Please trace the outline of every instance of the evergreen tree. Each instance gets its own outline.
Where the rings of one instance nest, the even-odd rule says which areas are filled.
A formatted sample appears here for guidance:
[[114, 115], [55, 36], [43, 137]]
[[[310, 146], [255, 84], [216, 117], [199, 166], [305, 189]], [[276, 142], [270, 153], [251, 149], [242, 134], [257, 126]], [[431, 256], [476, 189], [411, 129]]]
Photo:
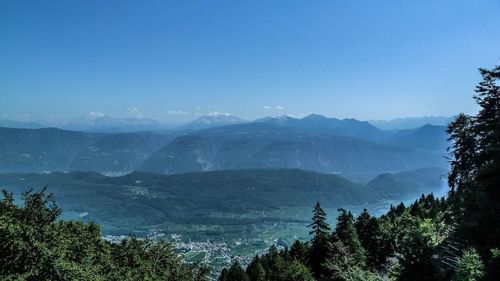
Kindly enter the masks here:
[[474, 248], [470, 248], [465, 251], [462, 256], [457, 263], [457, 266], [455, 270], [455, 274], [453, 277], [453, 281], [476, 281], [481, 280], [484, 274], [484, 266], [478, 253]]
[[321, 207], [319, 202], [317, 202], [313, 210], [313, 215], [312, 222], [309, 226], [311, 229], [310, 234], [313, 235], [311, 245], [311, 249], [309, 253], [309, 265], [312, 270], [315, 277], [317, 278], [323, 274], [323, 269], [322, 265], [325, 261], [328, 254], [327, 250], [327, 245], [330, 238], [330, 228], [326, 221], [326, 213]]
[[298, 240], [296, 240], [292, 245], [290, 249], [290, 254], [291, 258], [295, 259], [301, 262], [302, 263], [307, 264], [309, 248], [308, 243], [303, 243]]
[[315, 281], [313, 276], [312, 274], [307, 267], [307, 266], [300, 262], [296, 260], [292, 260], [291, 262], [287, 263], [287, 264], [284, 271], [284, 275], [282, 279], [280, 280], [275, 280], [278, 281]]
[[357, 264], [361, 266], [365, 266], [365, 251], [360, 242], [358, 237], [357, 232], [354, 226], [354, 219], [352, 214], [341, 208], [337, 210], [341, 213], [339, 214], [335, 231], [335, 235], [339, 238], [348, 249], [354, 258]]
[[430, 238], [420, 230], [418, 221], [408, 215], [402, 220], [402, 224], [398, 227], [402, 227], [401, 235], [399, 238], [399, 246], [397, 250], [399, 252], [398, 259], [401, 270], [398, 274], [397, 280], [406, 281], [426, 281], [437, 280], [437, 273], [432, 261], [433, 250], [431, 244]]
[[385, 263], [388, 254], [387, 251], [387, 244], [380, 230], [379, 222], [376, 218], [371, 216], [365, 208], [361, 213], [356, 220], [355, 225], [356, 231], [362, 246], [366, 250], [367, 265], [372, 268], [378, 267]]
[[370, 281], [381, 280], [381, 278], [375, 274], [369, 271], [364, 269], [357, 263], [356, 258], [344, 244], [341, 240], [330, 242], [328, 246], [331, 254], [325, 262], [325, 272], [320, 281]]
[[264, 268], [258, 256], [255, 256], [254, 258], [248, 266], [246, 270], [246, 272], [248, 276], [251, 281], [266, 281], [266, 273]]
[[491, 249], [491, 258], [487, 267], [486, 276], [485, 275], [485, 280], [489, 281], [493, 281], [500, 280], [500, 250], [497, 248], [493, 248], [495, 249]]
[[487, 257], [491, 248], [500, 245], [500, 228], [495, 226], [500, 225], [500, 177], [500, 87], [496, 84], [500, 78], [500, 65], [491, 70], [479, 69], [483, 79], [476, 88], [475, 100], [481, 108], [476, 116], [459, 115], [456, 120], [449, 125], [448, 130], [452, 143], [450, 155], [451, 170], [448, 177], [452, 190], [457, 192], [460, 199], [454, 199], [455, 203], [460, 205], [455, 207], [456, 210], [464, 209], [459, 233], [468, 241], [472, 241], [482, 255]]
[[250, 280], [244, 269], [243, 269], [238, 261], [235, 261], [230, 267], [227, 271], [227, 273], [224, 278], [229, 281], [250, 281]]
[[219, 281], [231, 281], [228, 278], [228, 270], [227, 268], [223, 268], [220, 273], [218, 280]]
[[313, 235], [313, 241], [316, 240], [323, 240], [327, 238], [329, 234], [330, 230], [330, 228], [326, 221], [326, 215], [325, 211], [321, 208], [321, 206], [319, 202], [317, 202], [313, 210], [313, 215], [312, 222], [309, 226], [311, 229], [310, 234]]

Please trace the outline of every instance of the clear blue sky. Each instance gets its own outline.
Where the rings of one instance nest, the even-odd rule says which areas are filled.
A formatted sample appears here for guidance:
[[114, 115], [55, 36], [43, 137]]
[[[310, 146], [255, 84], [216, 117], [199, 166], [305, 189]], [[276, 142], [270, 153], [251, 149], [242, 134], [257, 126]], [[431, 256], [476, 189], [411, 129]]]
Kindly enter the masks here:
[[360, 1], [228, 1], [126, 1], [78, 0], [42, 1], [5, 0], [0, 2], [0, 119], [41, 118], [65, 118], [104, 114], [117, 117], [130, 116], [144, 116], [174, 122], [191, 119], [197, 115], [215, 111], [232, 113], [250, 119], [269, 115], [318, 113], [342, 118], [379, 119], [410, 116], [445, 115], [474, 111], [472, 96], [474, 87], [479, 80], [478, 67], [489, 67], [500, 63], [500, 0]]

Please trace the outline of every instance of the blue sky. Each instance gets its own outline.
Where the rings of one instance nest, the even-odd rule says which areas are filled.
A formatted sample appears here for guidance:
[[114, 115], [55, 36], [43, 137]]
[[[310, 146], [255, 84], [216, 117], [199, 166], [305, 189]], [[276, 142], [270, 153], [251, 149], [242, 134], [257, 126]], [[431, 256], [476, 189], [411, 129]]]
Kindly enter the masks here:
[[228, 112], [249, 119], [270, 115], [288, 114], [298, 116], [313, 112], [341, 118], [378, 119], [413, 116], [446, 115], [475, 111], [472, 98], [474, 87], [480, 79], [476, 68], [500, 64], [500, 1], [487, 0], [463, 1], [320, 1], [166, 1], [56, 0], [38, 1], [0, 1], [0, 119], [40, 119], [106, 115], [118, 117], [132, 116], [153, 118], [173, 122], [193, 119], [198, 115], [213, 112]]

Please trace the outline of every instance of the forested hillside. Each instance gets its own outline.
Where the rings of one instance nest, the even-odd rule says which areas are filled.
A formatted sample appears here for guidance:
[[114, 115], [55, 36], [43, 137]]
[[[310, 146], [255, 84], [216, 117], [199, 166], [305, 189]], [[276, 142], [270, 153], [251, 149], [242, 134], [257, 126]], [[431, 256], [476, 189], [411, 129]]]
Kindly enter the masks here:
[[[241, 170], [204, 172], [170, 175], [135, 172], [121, 177], [109, 177], [93, 172], [81, 172], [38, 174], [0, 174], [0, 186], [17, 196], [30, 187], [39, 187], [48, 186], [48, 191], [54, 194], [65, 215], [72, 213], [74, 218], [83, 213], [85, 221], [94, 221], [101, 224], [101, 228], [107, 233], [130, 233], [138, 228], [166, 223], [190, 224], [207, 223], [219, 225], [236, 224], [242, 225], [268, 221], [305, 221], [306, 216], [295, 217], [300, 208], [308, 208], [320, 199], [326, 208], [336, 208], [340, 206], [360, 206], [366, 204], [381, 204], [386, 200], [397, 200], [414, 198], [422, 192], [430, 192], [439, 190], [442, 183], [439, 176], [446, 172], [440, 169], [430, 169], [411, 171], [400, 174], [386, 174], [379, 177], [367, 186], [350, 181], [340, 176], [301, 170], [285, 170]], [[285, 213], [279, 216], [270, 213], [283, 208], [296, 209], [295, 213]]]
[[62, 280], [67, 281], [72, 280], [101, 281], [110, 280], [175, 280], [198, 281], [205, 280], [208, 270], [203, 267], [187, 267], [174, 251], [173, 245], [166, 241], [153, 241], [145, 239], [128, 238], [123, 240], [118, 244], [113, 244], [102, 239], [102, 235], [98, 224], [58, 220], [61, 210], [50, 196], [42, 192], [24, 193], [22, 206], [16, 205], [11, 194], [4, 192], [0, 205], [0, 280]]

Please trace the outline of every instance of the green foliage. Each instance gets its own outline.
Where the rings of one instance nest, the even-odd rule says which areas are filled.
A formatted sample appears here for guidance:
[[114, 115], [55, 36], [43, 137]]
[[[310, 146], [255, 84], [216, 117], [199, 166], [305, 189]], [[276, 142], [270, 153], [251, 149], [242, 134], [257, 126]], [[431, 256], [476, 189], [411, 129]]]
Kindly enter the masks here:
[[251, 281], [265, 281], [266, 279], [266, 272], [258, 256], [256, 256], [248, 266], [246, 270], [246, 272]]
[[311, 248], [309, 254], [309, 264], [315, 277], [317, 278], [323, 274], [323, 264], [328, 256], [327, 247], [330, 238], [330, 228], [326, 221], [326, 213], [321, 207], [319, 202], [317, 202], [313, 210], [313, 215], [312, 222], [309, 226], [311, 229], [310, 233], [313, 237], [311, 243]]
[[488, 264], [486, 273], [485, 280], [491, 281], [498, 280], [500, 277], [500, 249], [496, 248], [492, 248], [494, 249], [491, 249], [491, 258], [489, 264]]
[[38, 192], [27, 192], [23, 194], [24, 205], [20, 206], [14, 204], [12, 194], [4, 192], [4, 196], [0, 203], [0, 271], [0, 280], [80, 280], [84, 281], [103, 280], [118, 280], [122, 281], [145, 280], [176, 280], [197, 281], [206, 280], [207, 270], [203, 268], [188, 269], [173, 251], [173, 247], [169, 242], [161, 241], [142, 240], [133, 238], [125, 239], [119, 244], [112, 244], [102, 239], [100, 229], [97, 224], [71, 221], [56, 221], [61, 211], [51, 196], [45, 196], [45, 190]]
[[449, 125], [448, 130], [452, 144], [450, 155], [451, 161], [451, 170], [448, 177], [450, 185], [457, 193], [458, 198], [455, 202], [457, 210], [464, 209], [461, 213], [459, 232], [462, 238], [477, 248], [480, 254], [487, 257], [490, 249], [500, 245], [500, 203], [500, 166], [500, 88], [497, 84], [500, 77], [500, 65], [490, 70], [479, 69], [483, 79], [476, 88], [476, 94], [474, 98], [481, 109], [476, 115], [470, 116], [462, 114], [458, 116], [456, 120]]
[[335, 230], [335, 237], [341, 240], [346, 247], [348, 248], [349, 252], [353, 257], [357, 265], [361, 266], [365, 266], [365, 249], [361, 246], [356, 229], [354, 226], [354, 219], [352, 214], [343, 209], [339, 209], [340, 213], [337, 220], [337, 224]]
[[[271, 247], [268, 253], [260, 257], [256, 256], [249, 265], [246, 270], [248, 276], [250, 281], [313, 281], [315, 280], [308, 266], [299, 260], [286, 249], [282, 251], [277, 251], [276, 247]], [[225, 280], [219, 278], [220, 281]], [[302, 244], [301, 247], [306, 245]]]
[[279, 252], [273, 245], [268, 253], [261, 257], [255, 257], [248, 267], [246, 271], [251, 280], [273, 280], [279, 281], [292, 280], [313, 280], [310, 272], [314, 273], [314, 280], [321, 281], [348, 281], [381, 280], [388, 279], [391, 275], [396, 280], [439, 280], [438, 271], [432, 258], [435, 249], [450, 232], [450, 226], [446, 223], [450, 218], [448, 214], [449, 206], [445, 200], [436, 198], [431, 194], [422, 197], [408, 207], [402, 204], [392, 208], [388, 213], [380, 218], [372, 217], [365, 209], [358, 217], [355, 222], [353, 215], [345, 210], [340, 209], [335, 231], [331, 232], [330, 228], [326, 222], [326, 214], [318, 203], [314, 206], [311, 227], [312, 241], [306, 243], [295, 241], [290, 250], [286, 249]]
[[389, 236], [383, 234], [379, 221], [374, 217], [370, 215], [365, 208], [355, 221], [355, 226], [361, 245], [366, 251], [366, 262], [368, 267], [373, 268], [377, 268], [381, 266], [386, 262], [386, 258], [392, 253], [389, 240]]
[[338, 241], [328, 243], [328, 251], [329, 255], [327, 259], [324, 264], [325, 270], [320, 280], [328, 281], [332, 280], [333, 281], [343, 281], [350, 280], [351, 275], [353, 268], [359, 268], [355, 258], [341, 240], [336, 240]]
[[437, 270], [432, 262], [433, 246], [430, 238], [421, 227], [418, 219], [413, 218], [408, 215], [403, 216], [401, 225], [404, 226], [402, 230], [397, 251], [401, 254], [398, 257], [399, 264], [401, 269], [397, 276], [397, 280], [407, 281], [414, 280], [437, 280]]
[[220, 279], [218, 280], [237, 281], [249, 281], [249, 278], [245, 271], [237, 261], [235, 261], [227, 271], [227, 273], [223, 276], [220, 277], [224, 279]]
[[475, 281], [479, 280], [483, 277], [484, 273], [484, 265], [476, 249], [470, 248], [465, 251], [460, 259], [459, 259], [453, 280], [454, 281]]
[[290, 257], [303, 263], [303, 264], [307, 264], [310, 248], [309, 243], [304, 243], [298, 240], [296, 240], [292, 245], [289, 252]]

